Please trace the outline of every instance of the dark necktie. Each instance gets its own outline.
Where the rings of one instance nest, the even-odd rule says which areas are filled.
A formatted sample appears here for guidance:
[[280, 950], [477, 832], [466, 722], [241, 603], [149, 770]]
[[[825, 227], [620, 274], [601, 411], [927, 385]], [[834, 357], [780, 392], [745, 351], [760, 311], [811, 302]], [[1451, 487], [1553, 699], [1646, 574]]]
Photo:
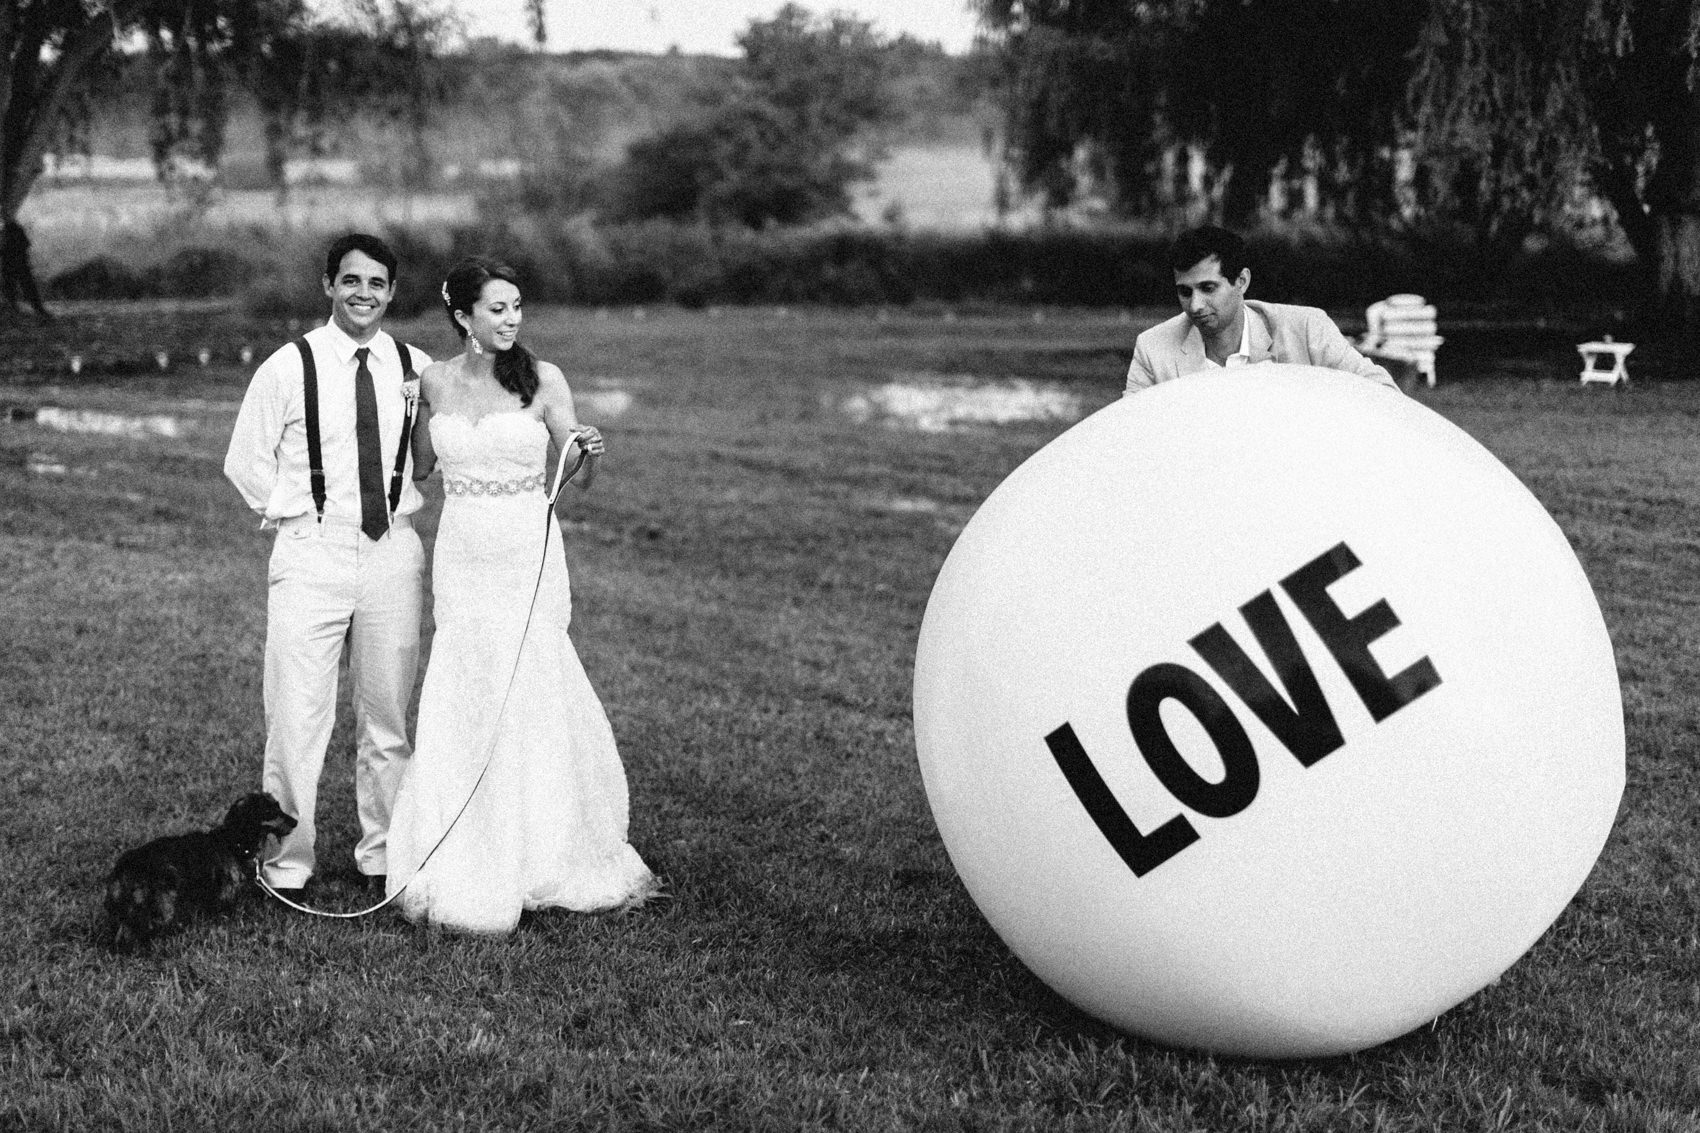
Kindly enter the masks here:
[[373, 540], [381, 539], [390, 525], [387, 504], [383, 489], [383, 471], [376, 399], [372, 375], [366, 363], [370, 348], [362, 347], [355, 351], [357, 366], [355, 377], [356, 426], [362, 521], [362, 531]]

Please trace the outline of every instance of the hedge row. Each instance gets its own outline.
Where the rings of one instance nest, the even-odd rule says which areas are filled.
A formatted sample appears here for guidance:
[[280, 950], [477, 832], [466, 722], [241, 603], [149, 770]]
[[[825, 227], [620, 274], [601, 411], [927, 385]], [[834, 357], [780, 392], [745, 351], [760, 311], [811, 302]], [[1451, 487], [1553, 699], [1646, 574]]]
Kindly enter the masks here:
[[[433, 303], [436, 283], [459, 257], [473, 253], [497, 255], [518, 269], [531, 300], [591, 305], [815, 303], [849, 305], [988, 302], [1081, 306], [1164, 306], [1174, 302], [1164, 234], [1133, 231], [1030, 230], [947, 234], [856, 228], [829, 230], [718, 230], [663, 223], [598, 227], [579, 221], [532, 221], [492, 227], [387, 232], [402, 262], [397, 314], [414, 314]], [[1634, 298], [1633, 268], [1561, 243], [1511, 256], [1457, 241], [1351, 238], [1299, 239], [1268, 235], [1251, 238], [1256, 295], [1335, 308], [1357, 307], [1397, 291], [1417, 291], [1438, 302], [1551, 307], [1578, 304], [1630, 305]], [[316, 284], [324, 236], [253, 231], [212, 246], [180, 246], [155, 263], [132, 265], [101, 257], [48, 280], [52, 297], [113, 299], [242, 295], [250, 312], [264, 315], [317, 314], [324, 302]]]

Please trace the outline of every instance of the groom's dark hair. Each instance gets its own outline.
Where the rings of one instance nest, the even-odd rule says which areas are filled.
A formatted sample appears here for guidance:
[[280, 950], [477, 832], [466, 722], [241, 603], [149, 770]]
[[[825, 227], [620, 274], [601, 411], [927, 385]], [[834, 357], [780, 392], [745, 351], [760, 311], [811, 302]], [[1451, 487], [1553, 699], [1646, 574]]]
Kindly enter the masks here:
[[360, 251], [386, 268], [391, 286], [397, 282], [398, 259], [392, 249], [381, 238], [363, 233], [348, 233], [334, 241], [327, 252], [324, 277], [334, 281], [343, 259], [350, 251]]

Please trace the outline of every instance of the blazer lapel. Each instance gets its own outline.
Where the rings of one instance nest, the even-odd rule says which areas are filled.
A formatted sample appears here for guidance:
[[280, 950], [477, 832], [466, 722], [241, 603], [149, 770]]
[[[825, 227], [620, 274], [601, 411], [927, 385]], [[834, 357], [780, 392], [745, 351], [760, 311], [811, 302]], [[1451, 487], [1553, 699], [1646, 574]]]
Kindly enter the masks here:
[[1248, 320], [1248, 348], [1249, 362], [1278, 361], [1273, 354], [1273, 338], [1266, 313], [1247, 303], [1244, 309]]
[[1206, 354], [1200, 330], [1187, 319], [1181, 345], [1181, 359], [1176, 376], [1182, 376], [1206, 370]]

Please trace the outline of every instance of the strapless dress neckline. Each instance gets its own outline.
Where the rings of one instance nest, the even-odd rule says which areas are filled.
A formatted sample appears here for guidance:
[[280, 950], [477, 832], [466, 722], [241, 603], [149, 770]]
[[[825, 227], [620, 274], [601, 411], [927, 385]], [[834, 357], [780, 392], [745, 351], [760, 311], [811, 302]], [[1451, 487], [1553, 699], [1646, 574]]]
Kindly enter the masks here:
[[519, 417], [530, 420], [541, 426], [547, 428], [546, 422], [522, 408], [490, 411], [475, 417], [456, 412], [445, 412], [436, 414], [434, 419], [458, 422], [468, 427], [475, 429], [494, 418]]

